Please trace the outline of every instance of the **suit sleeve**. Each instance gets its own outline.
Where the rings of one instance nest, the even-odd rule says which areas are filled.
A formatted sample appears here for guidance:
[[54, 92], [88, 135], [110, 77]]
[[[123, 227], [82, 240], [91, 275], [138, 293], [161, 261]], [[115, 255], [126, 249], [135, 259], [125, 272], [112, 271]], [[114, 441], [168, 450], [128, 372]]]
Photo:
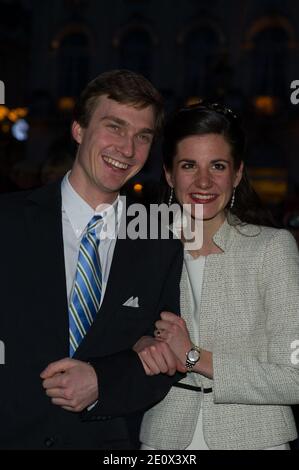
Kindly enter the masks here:
[[[97, 405], [89, 412], [83, 414], [83, 419], [94, 420], [108, 419], [107, 417], [121, 416], [127, 414], [145, 410], [164, 398], [173, 383], [181, 379], [183, 374], [178, 373], [171, 377], [161, 374], [154, 376], [147, 376], [144, 371], [142, 364], [138, 356], [132, 349], [128, 349], [109, 356], [89, 359], [90, 364], [93, 366], [97, 374], [99, 387], [99, 397]], [[157, 312], [157, 320], [160, 314], [160, 311], [166, 308], [179, 313], [179, 285], [182, 267], [182, 251], [179, 245], [166, 276]]]
[[265, 327], [261, 332], [265, 337], [267, 348], [265, 360], [261, 360], [259, 354], [246, 349], [246, 345], [242, 350], [235, 348], [218, 348], [216, 344], [213, 353], [214, 381], [214, 397], [215, 403], [287, 405], [299, 403], [299, 259], [297, 246], [292, 236], [286, 230], [279, 230], [270, 240], [265, 250], [261, 271], [261, 278], [264, 312], [260, 312], [265, 318]]

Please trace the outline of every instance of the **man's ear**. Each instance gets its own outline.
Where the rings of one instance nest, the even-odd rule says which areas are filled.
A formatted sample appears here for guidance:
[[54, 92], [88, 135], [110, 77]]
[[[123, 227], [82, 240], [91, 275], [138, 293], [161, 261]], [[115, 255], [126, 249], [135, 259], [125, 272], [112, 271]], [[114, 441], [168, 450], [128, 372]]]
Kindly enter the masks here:
[[78, 144], [81, 144], [83, 136], [83, 129], [77, 121], [73, 121], [71, 130], [73, 138]]

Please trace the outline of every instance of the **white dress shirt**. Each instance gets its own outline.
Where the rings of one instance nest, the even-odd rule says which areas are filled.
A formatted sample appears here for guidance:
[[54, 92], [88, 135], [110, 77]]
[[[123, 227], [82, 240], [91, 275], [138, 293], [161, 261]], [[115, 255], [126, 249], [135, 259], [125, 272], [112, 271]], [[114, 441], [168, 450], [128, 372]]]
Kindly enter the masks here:
[[[68, 180], [70, 172], [65, 175], [61, 186], [62, 202], [62, 220], [63, 236], [64, 252], [66, 276], [66, 283], [68, 303], [69, 305], [75, 278], [81, 240], [85, 233], [88, 224], [94, 215], [101, 215], [103, 219], [99, 224], [99, 230], [97, 235], [100, 240], [98, 249], [100, 258], [102, 274], [102, 288], [101, 305], [103, 300], [108, 280], [121, 216], [122, 212], [122, 202], [119, 197], [107, 208], [101, 212], [96, 212], [74, 189]], [[103, 237], [103, 227], [107, 225], [111, 227], [112, 223], [115, 228], [115, 233], [113, 237]]]

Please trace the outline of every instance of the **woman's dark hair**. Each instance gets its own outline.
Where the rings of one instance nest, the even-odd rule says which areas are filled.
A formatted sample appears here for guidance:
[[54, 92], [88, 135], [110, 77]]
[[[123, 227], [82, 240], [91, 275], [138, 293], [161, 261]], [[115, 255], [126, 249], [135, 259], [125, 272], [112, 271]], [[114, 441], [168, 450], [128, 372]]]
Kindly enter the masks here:
[[[235, 171], [239, 169], [241, 164], [244, 160], [245, 148], [245, 135], [239, 123], [239, 119], [232, 110], [216, 103], [212, 103], [202, 102], [202, 103], [182, 108], [175, 112], [169, 119], [165, 127], [163, 145], [163, 159], [165, 168], [170, 171], [172, 169], [178, 143], [187, 137], [196, 135], [221, 134], [230, 146]], [[250, 184], [245, 167], [242, 178], [236, 189], [235, 194], [235, 201], [233, 207], [230, 212], [235, 215], [243, 222], [271, 226], [275, 225], [271, 214], [263, 205], [259, 197]]]

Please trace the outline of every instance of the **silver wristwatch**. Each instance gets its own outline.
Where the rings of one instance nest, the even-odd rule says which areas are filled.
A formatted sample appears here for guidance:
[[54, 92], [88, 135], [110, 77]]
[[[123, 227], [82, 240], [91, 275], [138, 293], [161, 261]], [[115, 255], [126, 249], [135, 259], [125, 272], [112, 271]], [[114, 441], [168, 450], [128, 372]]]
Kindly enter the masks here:
[[185, 365], [188, 371], [191, 371], [195, 365], [200, 359], [200, 348], [194, 345], [192, 345], [192, 347], [186, 354], [186, 360]]

